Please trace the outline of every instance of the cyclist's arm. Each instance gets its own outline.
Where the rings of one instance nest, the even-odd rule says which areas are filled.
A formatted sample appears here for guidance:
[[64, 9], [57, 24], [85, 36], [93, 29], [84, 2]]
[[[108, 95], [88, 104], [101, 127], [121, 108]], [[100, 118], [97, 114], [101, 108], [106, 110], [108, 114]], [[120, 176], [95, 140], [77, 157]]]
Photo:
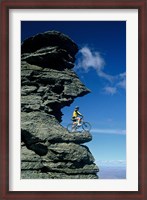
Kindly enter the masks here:
[[83, 117], [83, 116], [78, 110], [78, 115], [79, 115]]

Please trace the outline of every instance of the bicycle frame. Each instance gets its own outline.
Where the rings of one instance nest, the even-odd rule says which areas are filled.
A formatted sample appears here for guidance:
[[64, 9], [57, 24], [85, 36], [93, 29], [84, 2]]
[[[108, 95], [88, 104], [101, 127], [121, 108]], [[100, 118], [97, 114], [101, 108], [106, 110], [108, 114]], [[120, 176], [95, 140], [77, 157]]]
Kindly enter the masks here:
[[76, 120], [77, 121], [73, 121], [73, 129], [75, 129], [76, 131], [76, 129], [81, 127], [82, 126], [84, 121], [82, 117], [80, 120], [80, 125], [78, 125], [78, 121]]

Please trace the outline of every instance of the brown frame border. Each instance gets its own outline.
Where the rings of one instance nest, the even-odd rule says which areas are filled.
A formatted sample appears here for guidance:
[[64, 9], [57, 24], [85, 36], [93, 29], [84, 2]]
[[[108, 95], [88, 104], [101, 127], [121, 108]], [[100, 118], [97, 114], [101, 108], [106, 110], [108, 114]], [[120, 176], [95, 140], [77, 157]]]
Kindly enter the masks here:
[[[112, 200], [121, 199], [127, 200], [131, 199], [136, 200], [143, 200], [147, 199], [147, 170], [147, 155], [146, 157], [147, 150], [147, 146], [144, 141], [147, 141], [147, 137], [146, 133], [147, 129], [146, 117], [147, 111], [145, 103], [147, 99], [147, 88], [145, 83], [145, 79], [147, 74], [147, 70], [145, 68], [145, 64], [147, 64], [147, 45], [147, 26], [145, 23], [145, 19], [147, 19], [147, 0], [84, 0], [82, 1], [76, 0], [14, 0], [0, 0], [0, 23], [1, 27], [0, 32], [0, 153], [0, 199], [4, 200], [15, 199], [23, 200], [28, 199], [52, 199], [62, 199], [66, 200], [74, 199], [87, 200], [104, 199], [108, 199]], [[139, 103], [138, 107], [139, 123], [139, 142], [138, 140], [139, 148], [139, 191], [137, 192], [70, 192], [38, 192], [10, 192], [9, 189], [9, 59], [9, 9], [42, 9], [46, 8], [51, 9], [55, 8], [58, 9], [80, 9], [84, 8], [91, 9], [132, 9], [138, 9], [139, 11], [139, 55], [139, 80], [138, 91]]]

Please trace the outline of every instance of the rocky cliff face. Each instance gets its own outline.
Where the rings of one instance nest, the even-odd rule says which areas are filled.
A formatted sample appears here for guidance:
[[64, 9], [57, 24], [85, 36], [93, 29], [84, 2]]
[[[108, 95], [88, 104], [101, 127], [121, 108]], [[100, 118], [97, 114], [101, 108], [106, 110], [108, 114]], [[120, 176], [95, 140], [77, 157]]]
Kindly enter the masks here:
[[72, 69], [74, 66], [75, 56], [78, 51], [77, 45], [67, 36], [56, 31], [49, 31], [27, 39], [22, 43], [21, 50], [21, 128], [21, 174], [22, 178], [70, 179], [95, 179], [99, 177], [97, 176], [98, 168], [94, 162], [94, 158], [87, 146], [82, 144], [92, 140], [92, 136], [89, 132], [77, 133], [79, 132], [69, 133], [66, 128], [60, 125], [62, 118], [62, 114], [61, 110], [64, 106], [68, 106], [73, 102], [75, 98], [85, 95], [90, 92], [81, 82], [75, 73]]

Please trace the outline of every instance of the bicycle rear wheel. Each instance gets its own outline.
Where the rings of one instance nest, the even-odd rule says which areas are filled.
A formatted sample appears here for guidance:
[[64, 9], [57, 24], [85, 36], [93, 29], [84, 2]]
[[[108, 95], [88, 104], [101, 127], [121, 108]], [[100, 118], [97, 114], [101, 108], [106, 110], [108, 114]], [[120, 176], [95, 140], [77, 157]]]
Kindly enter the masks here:
[[88, 122], [83, 122], [82, 128], [86, 131], [90, 131], [91, 127], [90, 123]]
[[73, 123], [67, 125], [67, 129], [69, 132], [73, 132], [76, 131], [76, 127], [78, 126], [71, 124]]

